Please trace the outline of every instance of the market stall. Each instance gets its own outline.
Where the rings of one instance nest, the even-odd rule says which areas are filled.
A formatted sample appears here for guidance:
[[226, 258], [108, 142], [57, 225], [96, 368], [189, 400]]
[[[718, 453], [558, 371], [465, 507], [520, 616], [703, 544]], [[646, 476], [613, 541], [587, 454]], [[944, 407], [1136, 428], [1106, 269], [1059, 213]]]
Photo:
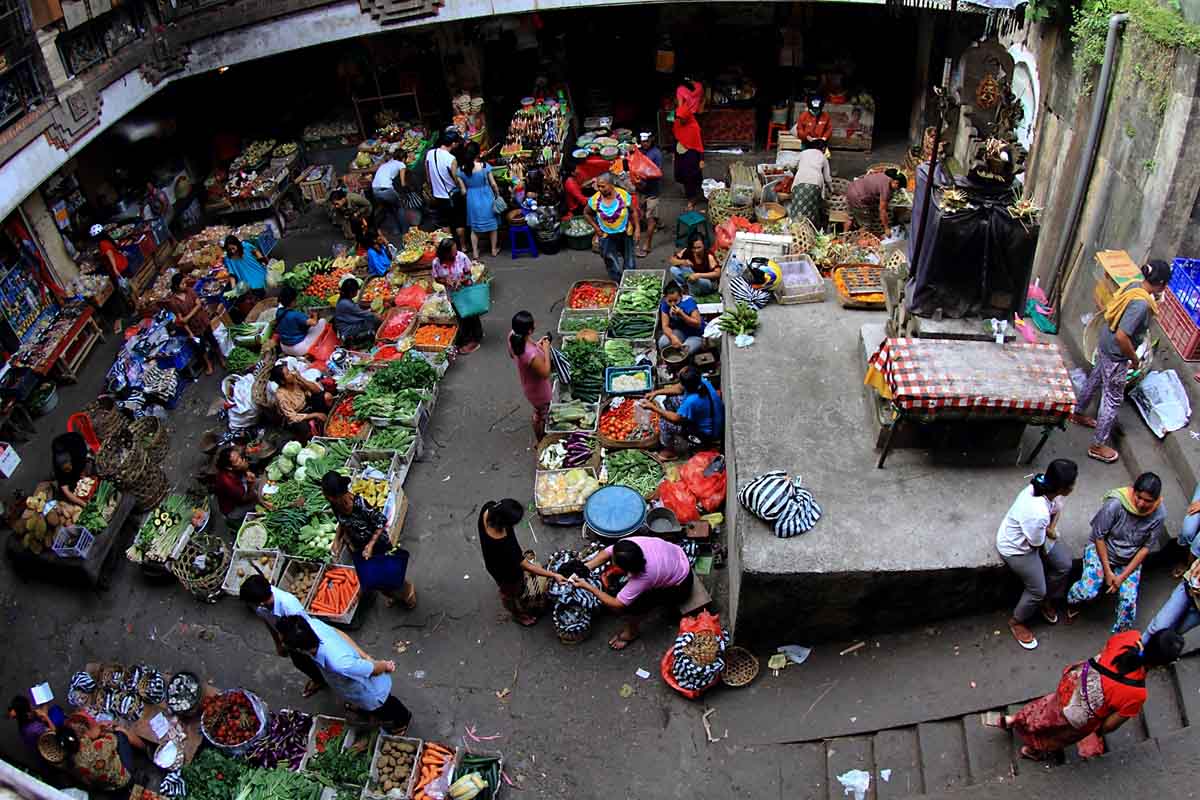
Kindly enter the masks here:
[[373, 137], [365, 139], [358, 145], [358, 152], [348, 165], [341, 179], [342, 184], [350, 191], [361, 192], [371, 186], [375, 171], [393, 151], [403, 153], [405, 157], [406, 171], [420, 171], [426, 151], [436, 143], [437, 135], [418, 122], [408, 122], [396, 120], [378, 128]]
[[522, 98], [521, 107], [513, 115], [500, 148], [501, 159], [507, 163], [507, 175], [500, 174], [511, 182], [515, 199], [522, 206], [527, 195], [543, 206], [555, 206], [562, 194], [562, 178], [560, 172], [563, 156], [567, 152], [573, 128], [574, 118], [568, 91], [565, 86], [555, 91], [547, 91], [539, 95]]
[[1042, 437], [1025, 462], [1035, 459], [1054, 427], [1063, 428], [1075, 407], [1076, 395], [1059, 346], [1052, 343], [998, 343], [941, 339], [888, 338], [870, 359], [865, 382], [892, 404], [896, 417], [888, 432], [877, 465], [882, 469], [899, 426], [914, 423], [948, 422], [965, 424], [1005, 419], [1028, 425], [1042, 426]]
[[26, 368], [39, 375], [49, 376], [52, 372], [72, 381], [76, 380], [78, 370], [97, 342], [103, 341], [103, 335], [94, 318], [96, 308], [85, 303], [74, 303], [62, 306], [45, 306], [42, 312], [26, 329], [20, 348], [12, 355], [10, 362], [13, 366]]
[[303, 150], [298, 142], [279, 142], [273, 139], [253, 141], [230, 163], [228, 169], [219, 169], [205, 180], [206, 197], [205, 210], [208, 214], [221, 217], [243, 216], [251, 214], [268, 217], [280, 233], [286, 230], [288, 221], [305, 202], [296, 180], [304, 165]]

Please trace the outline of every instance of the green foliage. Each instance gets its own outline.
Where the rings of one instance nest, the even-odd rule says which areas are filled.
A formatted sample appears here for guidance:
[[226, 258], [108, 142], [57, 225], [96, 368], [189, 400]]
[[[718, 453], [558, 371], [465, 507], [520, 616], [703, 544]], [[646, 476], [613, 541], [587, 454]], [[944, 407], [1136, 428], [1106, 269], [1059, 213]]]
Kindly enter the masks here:
[[1071, 19], [1073, 8], [1073, 0], [1030, 0], [1025, 6], [1025, 23], [1054, 23], [1066, 21]]
[[1130, 15], [1128, 26], [1159, 47], [1174, 50], [1180, 48], [1200, 53], [1200, 27], [1187, 21], [1181, 16], [1177, 1], [1171, 8], [1160, 5], [1154, 0], [1086, 0], [1075, 11], [1071, 30], [1076, 67], [1083, 71], [1088, 71], [1102, 64], [1109, 18], [1112, 14], [1125, 12]]

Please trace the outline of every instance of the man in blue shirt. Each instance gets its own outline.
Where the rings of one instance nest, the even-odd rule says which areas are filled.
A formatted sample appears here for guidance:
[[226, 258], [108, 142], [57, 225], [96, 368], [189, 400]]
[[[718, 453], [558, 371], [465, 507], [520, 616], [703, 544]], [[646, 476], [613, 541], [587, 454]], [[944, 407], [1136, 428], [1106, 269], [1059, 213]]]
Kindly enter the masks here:
[[[640, 244], [637, 254], [639, 258], [647, 257], [651, 249], [654, 231], [661, 225], [658, 208], [661, 180], [661, 178], [644, 179], [638, 184], [639, 205], [643, 215], [643, 223], [642, 228], [645, 234], [644, 243]], [[639, 135], [639, 147], [642, 153], [662, 171], [662, 153], [655, 143], [654, 134], [642, 131]]]
[[294, 615], [282, 618], [277, 624], [277, 630], [288, 648], [309, 655], [320, 670], [327, 684], [353, 708], [365, 712], [373, 723], [378, 723], [391, 735], [404, 735], [411, 720], [411, 713], [398, 698], [391, 695], [392, 681], [390, 674], [396, 670], [394, 661], [373, 660], [347, 635], [316, 619]]
[[663, 333], [659, 338], [658, 344], [660, 349], [670, 346], [683, 347], [689, 356], [701, 350], [703, 346], [702, 334], [703, 330], [702, 321], [698, 306], [694, 298], [689, 295], [685, 297], [677, 284], [671, 282], [666, 288], [659, 309]]

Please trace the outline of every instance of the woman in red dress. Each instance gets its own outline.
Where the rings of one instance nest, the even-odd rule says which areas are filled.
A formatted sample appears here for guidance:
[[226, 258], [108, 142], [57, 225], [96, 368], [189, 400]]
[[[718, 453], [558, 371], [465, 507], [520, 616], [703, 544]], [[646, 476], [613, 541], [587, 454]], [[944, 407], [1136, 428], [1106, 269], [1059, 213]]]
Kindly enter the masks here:
[[[1024, 742], [1019, 754], [1027, 759], [1043, 760], [1072, 744], [1080, 744], [1081, 754], [1091, 755], [1103, 752], [1098, 736], [1111, 733], [1131, 718], [1137, 717], [1147, 698], [1145, 680], [1147, 668], [1165, 665], [1178, 659], [1183, 649], [1184, 639], [1173, 631], [1160, 631], [1143, 642], [1140, 632], [1127, 631], [1110, 637], [1102, 652], [1089, 660], [1068, 666], [1064, 671], [1056, 691], [1026, 705], [1015, 715], [985, 715], [984, 724], [1015, 731]], [[1094, 735], [1097, 739], [1091, 742], [1083, 742]]]

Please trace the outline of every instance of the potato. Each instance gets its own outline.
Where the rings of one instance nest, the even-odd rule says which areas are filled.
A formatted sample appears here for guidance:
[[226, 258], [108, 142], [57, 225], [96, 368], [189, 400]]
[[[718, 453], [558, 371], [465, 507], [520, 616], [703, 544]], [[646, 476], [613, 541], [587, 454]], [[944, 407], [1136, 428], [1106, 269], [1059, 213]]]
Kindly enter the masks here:
[[406, 742], [400, 742], [396, 744], [397, 749], [405, 753], [411, 753], [415, 752], [415, 747], [412, 743]]
[[395, 781], [390, 780], [386, 780], [383, 785], [383, 790], [386, 792], [390, 791], [394, 789], [399, 788]]

